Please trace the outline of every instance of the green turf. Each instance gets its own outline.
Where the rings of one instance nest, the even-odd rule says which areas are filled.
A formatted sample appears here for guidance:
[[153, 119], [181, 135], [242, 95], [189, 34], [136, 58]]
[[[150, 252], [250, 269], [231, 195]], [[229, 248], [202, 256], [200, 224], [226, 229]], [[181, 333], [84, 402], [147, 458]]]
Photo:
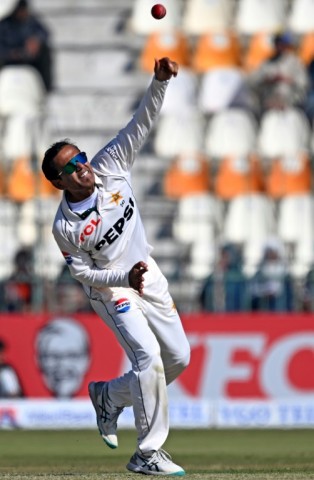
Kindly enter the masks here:
[[[165, 446], [176, 462], [182, 465], [188, 473], [187, 478], [219, 480], [225, 479], [250, 480], [296, 479], [301, 480], [314, 479], [314, 430], [172, 430]], [[136, 444], [136, 433], [131, 430], [119, 432], [119, 448], [111, 451], [102, 441], [96, 430], [78, 431], [11, 431], [1, 430], [0, 435], [0, 478], [4, 480], [11, 479], [20, 480], [67, 480], [134, 479], [142, 476], [126, 472], [125, 466], [133, 452]]]

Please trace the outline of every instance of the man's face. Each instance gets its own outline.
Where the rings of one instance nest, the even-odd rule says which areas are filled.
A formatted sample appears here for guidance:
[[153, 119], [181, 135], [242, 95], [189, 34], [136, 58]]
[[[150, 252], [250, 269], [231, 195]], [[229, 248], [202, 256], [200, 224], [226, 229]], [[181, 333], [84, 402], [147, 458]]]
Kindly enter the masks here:
[[54, 185], [70, 193], [69, 201], [79, 201], [91, 195], [94, 191], [95, 177], [93, 170], [89, 162], [82, 164], [84, 163], [76, 162], [76, 170], [71, 174], [61, 171], [67, 163], [81, 151], [78, 148], [72, 145], [65, 145], [60, 151], [54, 159], [54, 163], [58, 171], [62, 172], [58, 179], [53, 181]]
[[71, 397], [78, 391], [80, 387], [89, 364], [89, 354], [86, 343], [78, 340], [77, 336], [52, 333], [46, 333], [47, 336], [43, 339], [39, 353], [39, 357], [40, 367], [43, 373], [45, 381], [49, 389], [58, 397]]

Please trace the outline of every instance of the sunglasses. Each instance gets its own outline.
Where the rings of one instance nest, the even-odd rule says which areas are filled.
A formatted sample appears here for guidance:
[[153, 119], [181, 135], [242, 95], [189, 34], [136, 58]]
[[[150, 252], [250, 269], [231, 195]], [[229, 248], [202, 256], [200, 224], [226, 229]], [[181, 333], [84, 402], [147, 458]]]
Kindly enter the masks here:
[[85, 164], [88, 161], [87, 156], [85, 152], [80, 152], [70, 160], [62, 169], [58, 174], [58, 178], [59, 177], [64, 173], [69, 174], [71, 174], [75, 172], [77, 167], [77, 163]]

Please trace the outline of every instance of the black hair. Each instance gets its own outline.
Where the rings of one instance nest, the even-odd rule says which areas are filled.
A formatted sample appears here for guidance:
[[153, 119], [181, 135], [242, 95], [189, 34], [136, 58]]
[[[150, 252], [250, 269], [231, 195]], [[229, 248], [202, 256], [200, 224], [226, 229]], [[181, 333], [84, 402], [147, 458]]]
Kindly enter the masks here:
[[69, 145], [73, 146], [77, 148], [77, 146], [68, 139], [65, 139], [60, 141], [56, 142], [49, 147], [45, 153], [42, 164], [42, 170], [45, 176], [49, 181], [57, 179], [59, 172], [55, 166], [54, 161], [55, 158], [63, 147]]

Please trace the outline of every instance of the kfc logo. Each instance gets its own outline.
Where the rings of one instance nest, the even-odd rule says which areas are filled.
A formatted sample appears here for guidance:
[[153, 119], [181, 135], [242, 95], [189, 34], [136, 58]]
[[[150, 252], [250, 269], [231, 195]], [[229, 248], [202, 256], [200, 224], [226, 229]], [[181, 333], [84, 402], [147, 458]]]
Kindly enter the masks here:
[[295, 331], [287, 334], [273, 335], [271, 330], [249, 332], [249, 328], [242, 332], [231, 332], [226, 327], [225, 331], [189, 333], [188, 336], [192, 351], [191, 362], [188, 368], [176, 381], [176, 394], [180, 394], [214, 400], [223, 398], [228, 399], [279, 399], [295, 397], [308, 397], [314, 395], [314, 331]]

